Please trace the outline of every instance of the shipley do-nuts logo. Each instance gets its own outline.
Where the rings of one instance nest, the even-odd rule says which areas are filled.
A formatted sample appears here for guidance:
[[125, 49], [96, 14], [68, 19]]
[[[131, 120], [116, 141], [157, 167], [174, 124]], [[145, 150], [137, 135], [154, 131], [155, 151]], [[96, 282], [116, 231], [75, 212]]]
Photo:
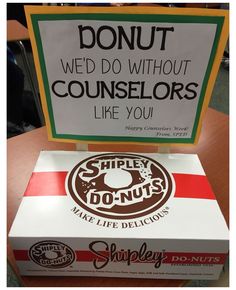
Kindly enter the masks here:
[[55, 269], [63, 268], [68, 266], [73, 263], [75, 259], [75, 255], [73, 250], [68, 246], [61, 242], [53, 241], [42, 241], [38, 243], [37, 243], [30, 248], [29, 253], [31, 260], [32, 260], [39, 265], [43, 267]]
[[156, 161], [150, 158], [143, 156], [134, 154], [118, 153], [114, 154], [110, 153], [93, 156], [82, 161], [74, 167], [67, 177], [67, 190], [77, 204], [89, 212], [104, 218], [117, 219], [132, 219], [141, 217], [151, 213], [164, 205], [171, 195], [173, 188], [173, 184], [172, 177], [164, 167]]

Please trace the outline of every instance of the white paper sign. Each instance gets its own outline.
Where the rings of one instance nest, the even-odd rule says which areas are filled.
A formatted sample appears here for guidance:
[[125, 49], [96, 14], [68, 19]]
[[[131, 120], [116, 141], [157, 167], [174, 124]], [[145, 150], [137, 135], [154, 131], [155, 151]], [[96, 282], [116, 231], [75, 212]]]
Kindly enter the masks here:
[[220, 34], [219, 28], [222, 23], [209, 17], [197, 16], [195, 21], [188, 22], [184, 15], [145, 15], [109, 14], [96, 16], [91, 14], [48, 14], [43, 17], [32, 15], [33, 25], [37, 44], [45, 90], [48, 120], [53, 138], [76, 140], [172, 143], [195, 143], [207, 85], [215, 57], [216, 50]]

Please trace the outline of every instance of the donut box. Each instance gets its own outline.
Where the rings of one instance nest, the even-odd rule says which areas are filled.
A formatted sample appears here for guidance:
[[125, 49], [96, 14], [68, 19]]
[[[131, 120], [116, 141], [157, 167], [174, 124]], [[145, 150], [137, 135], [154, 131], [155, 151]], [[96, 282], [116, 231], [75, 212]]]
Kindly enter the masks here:
[[228, 229], [212, 190], [197, 155], [185, 154], [157, 154], [105, 153], [51, 151], [41, 151], [9, 234], [10, 241], [21, 275], [72, 276], [96, 276], [163, 279], [197, 279], [207, 280], [218, 279], [228, 253]]

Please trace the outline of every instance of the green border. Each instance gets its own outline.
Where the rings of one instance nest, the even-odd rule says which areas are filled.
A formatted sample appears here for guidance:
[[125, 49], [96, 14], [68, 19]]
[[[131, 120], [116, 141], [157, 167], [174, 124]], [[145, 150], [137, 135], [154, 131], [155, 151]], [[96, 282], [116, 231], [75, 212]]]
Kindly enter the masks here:
[[[175, 15], [161, 14], [163, 15], [155, 14], [130, 14], [94, 13], [90, 14], [84, 13], [86, 14], [31, 14], [31, 19], [35, 36], [38, 51], [45, 91], [52, 134], [53, 138], [62, 139], [69, 139], [85, 141], [107, 141], [134, 142], [157, 143], [187, 143], [192, 144], [195, 140], [200, 117], [204, 100], [205, 94], [215, 57], [222, 29], [224, 21], [224, 16], [205, 16]], [[151, 22], [194, 23], [208, 23], [217, 24], [216, 32], [208, 64], [203, 81], [196, 113], [192, 134], [190, 138], [166, 138], [144, 137], [111, 136], [90, 136], [84, 135], [62, 134], [57, 134], [56, 129], [51, 99], [50, 90], [43, 50], [38, 21], [49, 21], [51, 20], [99, 20], [108, 21]]]

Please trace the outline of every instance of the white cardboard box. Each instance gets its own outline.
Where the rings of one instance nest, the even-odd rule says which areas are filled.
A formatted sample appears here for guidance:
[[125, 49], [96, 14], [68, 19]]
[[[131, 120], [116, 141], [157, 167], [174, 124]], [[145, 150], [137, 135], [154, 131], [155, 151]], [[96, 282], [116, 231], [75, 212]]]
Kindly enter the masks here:
[[22, 275], [99, 276], [132, 277], [170, 279], [218, 279], [228, 252], [228, 229], [220, 209], [197, 156], [188, 154], [155, 154], [101, 153], [52, 151], [42, 151], [40, 155], [16, 216], [9, 235], [16, 261]]

